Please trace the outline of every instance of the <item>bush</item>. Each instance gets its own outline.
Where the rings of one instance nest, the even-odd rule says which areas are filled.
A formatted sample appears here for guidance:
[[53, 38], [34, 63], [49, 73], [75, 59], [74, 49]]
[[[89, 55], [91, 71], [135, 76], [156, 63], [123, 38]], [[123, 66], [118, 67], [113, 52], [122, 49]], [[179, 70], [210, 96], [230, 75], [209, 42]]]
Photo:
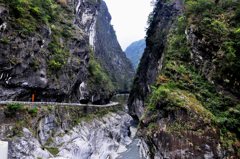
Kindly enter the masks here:
[[62, 47], [60, 43], [58, 41], [57, 37], [54, 37], [53, 41], [50, 44], [49, 42], [48, 48], [50, 52], [51, 56], [50, 61], [49, 59], [48, 65], [51, 70], [56, 71], [62, 68], [63, 68], [63, 67], [66, 63], [69, 56], [69, 51]]
[[4, 38], [0, 39], [0, 43], [5, 44], [9, 44], [10, 42], [10, 40], [6, 37], [2, 37]]
[[103, 69], [100, 64], [95, 58], [93, 54], [94, 54], [92, 49], [90, 55], [89, 67], [88, 68], [90, 75], [90, 79], [89, 83], [91, 87], [98, 87], [106, 89], [104, 90], [112, 91], [114, 88], [113, 84], [108, 75]]
[[24, 29], [24, 33], [32, 32], [36, 30], [36, 26], [49, 23], [49, 22], [55, 20], [53, 19], [58, 19], [58, 14], [59, 8], [53, 0], [9, 0], [4, 0], [5, 3], [9, 5], [10, 9], [10, 14], [14, 17], [21, 28], [22, 29]]
[[218, 20], [213, 20], [211, 23], [209, 28], [211, 28], [213, 32], [217, 33], [218, 34], [224, 36], [222, 35], [227, 35], [228, 34], [228, 30], [226, 24], [225, 23]]
[[15, 112], [19, 110], [22, 110], [23, 109], [23, 105], [18, 103], [14, 103], [16, 104], [11, 104], [7, 105], [8, 110], [10, 111], [14, 111]]
[[38, 108], [36, 106], [35, 108], [29, 109], [28, 112], [31, 116], [36, 116], [38, 112]]
[[63, 67], [63, 63], [59, 62], [61, 61], [55, 61], [57, 60], [53, 59], [51, 60], [50, 60], [48, 64], [51, 70], [57, 71], [58, 70], [62, 68]]
[[208, 10], [212, 10], [215, 6], [215, 2], [214, 4], [212, 0], [187, 0], [186, 2], [186, 6], [187, 12], [188, 14], [192, 14], [193, 13], [197, 14], [201, 13], [200, 14]]
[[18, 103], [13, 103], [15, 104], [8, 104], [7, 106], [7, 110], [5, 111], [5, 115], [8, 117], [12, 117], [16, 115], [17, 112], [23, 109], [23, 105]]

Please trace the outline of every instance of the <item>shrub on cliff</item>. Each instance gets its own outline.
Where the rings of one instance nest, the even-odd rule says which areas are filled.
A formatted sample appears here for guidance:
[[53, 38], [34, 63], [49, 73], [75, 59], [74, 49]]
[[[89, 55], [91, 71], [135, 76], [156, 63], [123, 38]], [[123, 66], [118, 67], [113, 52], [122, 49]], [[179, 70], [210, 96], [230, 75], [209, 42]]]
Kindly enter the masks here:
[[8, 104], [7, 107], [6, 111], [4, 112], [7, 117], [11, 117], [15, 116], [18, 111], [23, 110], [23, 105], [18, 103], [13, 103], [15, 104]]
[[47, 24], [51, 22], [55, 21], [60, 18], [59, 17], [58, 13], [60, 8], [56, 3], [54, 0], [10, 0], [12, 1], [6, 0], [0, 0], [9, 6], [10, 10], [10, 15], [12, 15], [15, 20], [16, 24], [14, 22], [13, 24], [18, 31], [25, 34], [33, 33], [37, 28], [43, 24]]
[[89, 81], [90, 87], [95, 88], [96, 91], [100, 91], [101, 93], [101, 90], [97, 89], [102, 87], [104, 88], [110, 92], [113, 91], [114, 87], [108, 75], [103, 69], [99, 62], [94, 56], [93, 50], [91, 49], [90, 49], [91, 51], [90, 56], [89, 67], [88, 69], [90, 74], [90, 78]]

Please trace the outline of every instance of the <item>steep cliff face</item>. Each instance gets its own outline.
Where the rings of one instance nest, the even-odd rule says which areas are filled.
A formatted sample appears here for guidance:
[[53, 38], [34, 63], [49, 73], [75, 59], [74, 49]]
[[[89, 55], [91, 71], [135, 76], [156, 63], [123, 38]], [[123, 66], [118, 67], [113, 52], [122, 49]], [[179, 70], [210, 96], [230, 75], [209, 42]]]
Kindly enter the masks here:
[[111, 16], [109, 13], [106, 5], [103, 1], [100, 6], [100, 10], [97, 16], [96, 24], [96, 28], [94, 44], [94, 48], [96, 57], [98, 58], [102, 65], [107, 71], [110, 76], [113, 83], [117, 88], [120, 91], [128, 91], [134, 75], [134, 71], [133, 67], [131, 63], [122, 50], [118, 42], [112, 25], [110, 25], [111, 20]]
[[239, 63], [239, 23], [236, 19], [239, 15], [239, 7], [240, 5], [238, 1], [218, 1], [200, 0], [194, 1], [190, 0], [186, 1], [177, 0], [169, 1], [160, 1], [156, 1], [156, 6], [154, 11], [150, 17], [150, 25], [147, 34], [147, 46], [140, 64], [129, 99], [129, 109], [132, 115], [140, 120], [140, 126], [139, 135], [144, 138], [145, 142], [149, 147], [148, 153], [150, 158], [239, 158], [239, 117], [240, 105], [238, 84], [240, 80], [238, 75]]
[[145, 39], [144, 39], [134, 42], [127, 47], [125, 51], [127, 58], [129, 58], [133, 65], [135, 69], [136, 70], [140, 61], [141, 58], [143, 54], [145, 47], [146, 49], [146, 44]]
[[[20, 0], [9, 1], [1, 0], [0, 11], [0, 67], [0, 100], [30, 100], [32, 94], [35, 94], [36, 100], [49, 101], [77, 101], [87, 102], [104, 103], [108, 101], [114, 89], [111, 79], [108, 77], [114, 75], [106, 69], [109, 65], [106, 66], [102, 64], [111, 61], [121, 62], [121, 66], [129, 66], [124, 68], [124, 72], [118, 73], [124, 76], [128, 73], [132, 71], [122, 52], [114, 52], [105, 58], [98, 59], [99, 55], [103, 57], [106, 55], [105, 50], [99, 52], [94, 48], [102, 49], [102, 46], [96, 47], [98, 43], [102, 42], [107, 43], [104, 37], [96, 39], [96, 34], [100, 31], [97, 27], [96, 22], [104, 23], [105, 27], [111, 27], [109, 21], [106, 24], [101, 18], [99, 13], [109, 16], [108, 12], [103, 1], [78, 0], [60, 1], [55, 1], [51, 0], [47, 1], [18, 1]], [[108, 36], [115, 36], [114, 32], [110, 32]], [[121, 67], [115, 63], [110, 67]], [[106, 44], [108, 48], [113, 48], [114, 46]], [[118, 44], [116, 38], [114, 42]], [[118, 58], [115, 58], [115, 53]], [[118, 70], [115, 70], [116, 75]]]
[[144, 109], [144, 104], [146, 97], [150, 90], [150, 85], [154, 83], [156, 77], [162, 66], [163, 54], [166, 44], [167, 36], [172, 25], [173, 21], [179, 13], [181, 8], [179, 5], [164, 5], [163, 3], [159, 2], [155, 9], [150, 18], [153, 18], [153, 22], [151, 23], [147, 32], [146, 47], [145, 51], [139, 65], [138, 71], [135, 77], [132, 90], [130, 94], [129, 100], [130, 110], [131, 115], [137, 116], [139, 119], [143, 115]]

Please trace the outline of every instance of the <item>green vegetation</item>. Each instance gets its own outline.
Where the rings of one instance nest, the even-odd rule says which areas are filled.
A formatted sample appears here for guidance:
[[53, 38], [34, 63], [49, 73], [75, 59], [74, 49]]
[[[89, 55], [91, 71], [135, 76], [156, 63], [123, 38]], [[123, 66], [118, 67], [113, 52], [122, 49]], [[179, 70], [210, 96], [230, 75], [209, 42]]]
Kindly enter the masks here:
[[187, 13], [190, 14], [195, 14], [193, 13], [197, 14], [202, 13], [204, 11], [212, 10], [213, 9], [215, 4], [214, 3], [213, 1], [209, 0], [188, 0], [186, 1], [186, 5]]
[[18, 103], [14, 103], [16, 104], [8, 104], [7, 106], [7, 110], [5, 112], [6, 116], [10, 117], [15, 116], [17, 112], [23, 110], [23, 105]]
[[239, 62], [240, 54], [240, 42], [239, 30], [240, 22], [236, 19], [239, 15], [240, 2], [233, 0], [219, 0], [218, 2], [213, 0], [196, 0], [198, 1], [186, 0], [186, 15], [188, 20], [186, 24], [191, 25], [195, 27], [196, 33], [201, 35], [203, 40], [204, 38], [206, 42], [206, 47], [209, 50], [203, 50], [212, 58], [214, 63], [216, 67], [216, 71], [213, 76], [214, 80], [221, 84], [230, 89], [234, 92], [239, 93], [240, 87], [239, 81], [240, 77], [239, 68], [240, 70], [240, 60]]
[[31, 116], [35, 117], [33, 116], [37, 116], [38, 110], [38, 108], [36, 107], [34, 108], [32, 108], [28, 110], [28, 112]]
[[63, 67], [66, 63], [67, 59], [69, 56], [70, 55], [68, 50], [65, 49], [60, 43], [56, 37], [55, 37], [52, 42], [48, 45], [48, 48], [50, 52], [51, 58], [48, 64], [51, 70], [56, 71], [57, 71]]
[[18, 28], [20, 32], [27, 33], [29, 33], [34, 32], [37, 28], [39, 23], [40, 24], [46, 24], [55, 20], [58, 15], [57, 14], [59, 8], [53, 0], [44, 0], [46, 1], [38, 0], [10, 0], [12, 1], [7, 0], [3, 0], [5, 4], [8, 4], [10, 9], [10, 14], [13, 15], [17, 22], [16, 29]]
[[23, 105], [18, 103], [14, 103], [16, 104], [11, 104], [7, 105], [8, 110], [11, 111], [15, 111], [22, 110], [23, 109]]
[[54, 156], [55, 156], [59, 153], [59, 149], [58, 148], [50, 147], [44, 147]]
[[100, 88], [103, 88], [108, 91], [111, 92], [113, 91], [114, 87], [109, 77], [109, 76], [104, 70], [100, 64], [100, 62], [95, 59], [94, 54], [92, 49], [90, 49], [91, 51], [90, 56], [89, 67], [88, 69], [90, 74], [90, 78], [88, 83], [92, 89], [91, 90], [101, 91]]
[[0, 43], [5, 44], [9, 44], [10, 42], [10, 40], [6, 37], [4, 37], [0, 39]]

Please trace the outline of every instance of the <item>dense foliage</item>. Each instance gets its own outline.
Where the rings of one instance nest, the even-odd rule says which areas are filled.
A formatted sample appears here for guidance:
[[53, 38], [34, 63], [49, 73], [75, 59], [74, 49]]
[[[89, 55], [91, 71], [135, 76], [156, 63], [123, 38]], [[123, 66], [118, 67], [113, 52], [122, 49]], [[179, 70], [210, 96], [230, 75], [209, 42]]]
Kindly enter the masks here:
[[240, 82], [240, 74], [238, 70], [240, 70], [240, 60], [239, 62], [240, 54], [240, 23], [238, 19], [239, 15], [240, 2], [235, 0], [221, 0], [217, 1], [211, 0], [196, 0], [198, 1], [186, 0], [186, 16], [188, 19], [188, 25], [194, 27], [196, 34], [199, 34], [206, 42], [206, 47], [202, 51], [206, 53], [212, 60], [212, 61], [216, 67], [216, 71], [213, 76], [214, 80], [225, 87], [229, 88], [234, 92], [239, 93], [240, 87], [239, 80]]
[[56, 20], [58, 8], [57, 4], [52, 0], [44, 0], [46, 1], [38, 0], [10, 0], [12, 1], [4, 0], [0, 0], [2, 1], [6, 4], [8, 4], [10, 9], [11, 15], [13, 15], [16, 19], [18, 26], [15, 26], [22, 32], [26, 33], [27, 32], [33, 32], [37, 29], [38, 25], [37, 24], [45, 23], [44, 24], [54, 21], [55, 20]]
[[90, 75], [89, 83], [88, 83], [92, 89], [93, 90], [98, 91], [96, 92], [101, 91], [99, 92], [104, 91], [99, 89], [103, 88], [108, 91], [111, 92], [113, 91], [114, 87], [110, 79], [108, 74], [105, 72], [100, 64], [94, 56], [94, 53], [92, 49], [91, 50], [89, 65], [89, 72], [91, 76]]

